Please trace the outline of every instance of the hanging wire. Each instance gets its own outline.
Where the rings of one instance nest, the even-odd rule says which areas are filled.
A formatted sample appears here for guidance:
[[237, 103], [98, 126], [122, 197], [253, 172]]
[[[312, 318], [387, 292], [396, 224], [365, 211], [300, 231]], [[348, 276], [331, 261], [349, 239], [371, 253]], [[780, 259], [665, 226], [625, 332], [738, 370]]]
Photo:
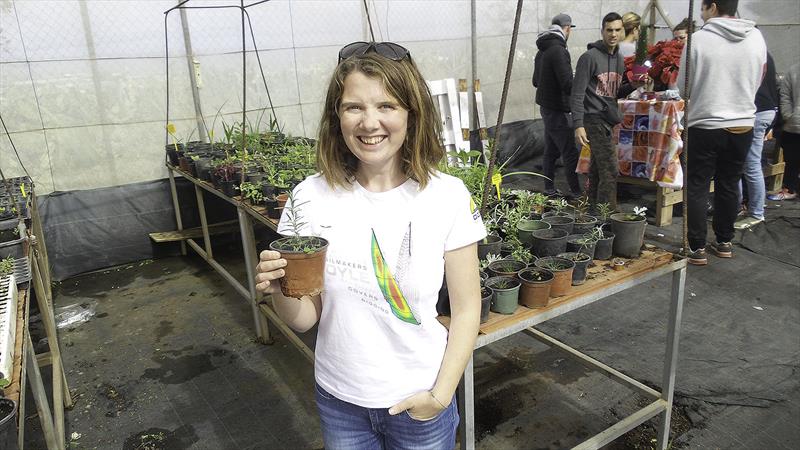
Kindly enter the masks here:
[[370, 13], [369, 8], [367, 2], [367, 0], [362, 0], [366, 12], [367, 18], [372, 43], [373, 42], [375, 42], [375, 37], [371, 21]]
[[683, 139], [683, 146], [681, 154], [681, 159], [684, 171], [684, 186], [682, 190], [682, 215], [683, 219], [682, 234], [682, 243], [685, 255], [692, 251], [689, 247], [688, 236], [688, 175], [689, 171], [688, 162], [688, 154], [689, 132], [688, 121], [690, 109], [690, 99], [689, 84], [691, 69], [691, 52], [692, 36], [695, 30], [692, 24], [694, 5], [693, 0], [689, 0], [689, 5], [688, 16], [690, 29], [687, 38], [685, 50], [686, 57], [684, 62], [685, 66], [684, 70], [685, 74], [684, 87], [684, 109], [682, 139]]
[[498, 120], [495, 129], [494, 144], [488, 161], [486, 178], [484, 181], [484, 186], [480, 210], [482, 217], [486, 214], [487, 203], [492, 185], [491, 181], [496, 160], [496, 157], [500, 142], [501, 130], [505, 107], [509, 87], [512, 68], [520, 22], [523, 0], [518, 0], [516, 10], [515, 18], [504, 81], [498, 115]]
[[31, 184], [33, 181], [23, 163], [14, 144], [10, 134], [2, 117], [2, 114], [0, 114], [0, 122], [7, 137], [16, 156], [18, 161], [24, 172], [27, 177], [31, 179]]

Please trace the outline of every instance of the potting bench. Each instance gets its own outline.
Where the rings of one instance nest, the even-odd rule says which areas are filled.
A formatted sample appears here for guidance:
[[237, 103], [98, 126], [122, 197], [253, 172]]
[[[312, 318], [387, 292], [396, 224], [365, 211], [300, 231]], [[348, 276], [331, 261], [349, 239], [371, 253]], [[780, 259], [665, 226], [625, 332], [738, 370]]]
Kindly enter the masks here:
[[[612, 378], [625, 383], [651, 397], [652, 402], [598, 434], [586, 440], [574, 448], [585, 449], [600, 448], [658, 414], [661, 419], [658, 436], [658, 448], [665, 449], [669, 440], [670, 416], [672, 405], [687, 262], [664, 251], [653, 248], [643, 252], [639, 258], [625, 261], [625, 269], [616, 272], [608, 261], [595, 261], [595, 267], [590, 268], [587, 281], [582, 286], [573, 286], [568, 295], [554, 299], [544, 308], [532, 309], [520, 305], [512, 315], [491, 314], [489, 320], [480, 326], [480, 332], [475, 345], [476, 350], [489, 344], [517, 333], [523, 332], [550, 346], [558, 348], [578, 358], [584, 363], [603, 371]], [[667, 326], [666, 352], [664, 362], [661, 393], [534, 328], [538, 324], [599, 301], [606, 299], [610, 296], [667, 274], [672, 274], [671, 298]], [[458, 401], [462, 419], [460, 427], [461, 449], [475, 449], [475, 409], [473, 356], [469, 361], [459, 387]]]
[[[29, 237], [23, 244], [23, 252], [25, 257], [21, 262], [27, 265], [18, 272], [15, 266], [14, 283], [20, 283], [17, 292], [17, 309], [13, 312], [16, 322], [11, 383], [3, 389], [3, 395], [17, 402], [18, 449], [23, 450], [25, 430], [26, 383], [30, 383], [31, 390], [47, 448], [52, 450], [65, 448], [65, 432], [64, 409], [72, 408], [73, 403], [63, 366], [55, 319], [49, 265], [41, 221], [38, 212], [35, 193], [31, 191], [29, 207], [31, 211]], [[31, 289], [35, 290], [39, 311], [48, 343], [49, 352], [36, 353], [31, 339], [29, 325]], [[40, 368], [48, 365], [52, 366], [52, 410], [44, 385]]]

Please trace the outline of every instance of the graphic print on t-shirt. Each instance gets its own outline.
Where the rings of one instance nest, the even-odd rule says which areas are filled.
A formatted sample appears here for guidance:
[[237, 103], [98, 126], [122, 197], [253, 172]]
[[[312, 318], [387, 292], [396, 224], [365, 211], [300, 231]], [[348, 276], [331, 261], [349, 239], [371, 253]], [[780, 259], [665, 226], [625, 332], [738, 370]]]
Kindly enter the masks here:
[[615, 72], [605, 72], [597, 75], [596, 95], [607, 97], [616, 97], [617, 91], [622, 81], [622, 76]]
[[397, 279], [393, 275], [391, 270], [386, 262], [376, 237], [374, 229], [372, 229], [371, 251], [372, 261], [374, 271], [378, 285], [385, 299], [389, 305], [394, 315], [401, 320], [410, 324], [419, 325], [420, 323], [414, 315], [400, 287], [400, 283], [408, 269], [408, 263], [410, 259], [410, 233], [411, 229], [410, 224], [405, 234], [400, 248], [397, 266]]

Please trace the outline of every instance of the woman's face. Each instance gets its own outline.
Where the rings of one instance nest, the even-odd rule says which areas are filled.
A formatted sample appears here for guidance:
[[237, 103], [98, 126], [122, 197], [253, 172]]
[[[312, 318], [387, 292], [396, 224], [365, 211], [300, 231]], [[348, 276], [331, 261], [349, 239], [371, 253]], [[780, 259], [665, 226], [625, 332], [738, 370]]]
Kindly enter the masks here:
[[368, 77], [360, 72], [353, 72], [344, 79], [344, 89], [339, 107], [339, 119], [344, 140], [349, 149], [358, 159], [360, 168], [366, 165], [371, 169], [384, 170], [395, 170], [401, 167], [401, 150], [405, 140], [408, 126], [408, 111], [400, 105], [398, 101], [387, 93], [383, 86], [381, 80]]
[[684, 42], [687, 40], [688, 36], [688, 30], [675, 30], [673, 33], [674, 40], [682, 41]]

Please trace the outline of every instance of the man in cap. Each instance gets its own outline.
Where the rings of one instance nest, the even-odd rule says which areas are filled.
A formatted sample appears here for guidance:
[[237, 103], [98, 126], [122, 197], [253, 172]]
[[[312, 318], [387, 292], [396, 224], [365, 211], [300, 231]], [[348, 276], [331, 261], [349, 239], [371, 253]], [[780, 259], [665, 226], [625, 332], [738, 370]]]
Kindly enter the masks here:
[[558, 195], [554, 181], [556, 159], [560, 156], [564, 166], [565, 175], [572, 196], [577, 197], [581, 195], [581, 188], [575, 171], [579, 155], [574, 139], [570, 109], [570, 98], [573, 76], [570, 55], [565, 45], [574, 26], [569, 15], [562, 13], [554, 17], [548, 30], [539, 34], [536, 42], [538, 51], [535, 57], [532, 82], [536, 90], [535, 102], [539, 105], [544, 125], [545, 146], [543, 160], [543, 171], [546, 178], [544, 184], [545, 195]]

